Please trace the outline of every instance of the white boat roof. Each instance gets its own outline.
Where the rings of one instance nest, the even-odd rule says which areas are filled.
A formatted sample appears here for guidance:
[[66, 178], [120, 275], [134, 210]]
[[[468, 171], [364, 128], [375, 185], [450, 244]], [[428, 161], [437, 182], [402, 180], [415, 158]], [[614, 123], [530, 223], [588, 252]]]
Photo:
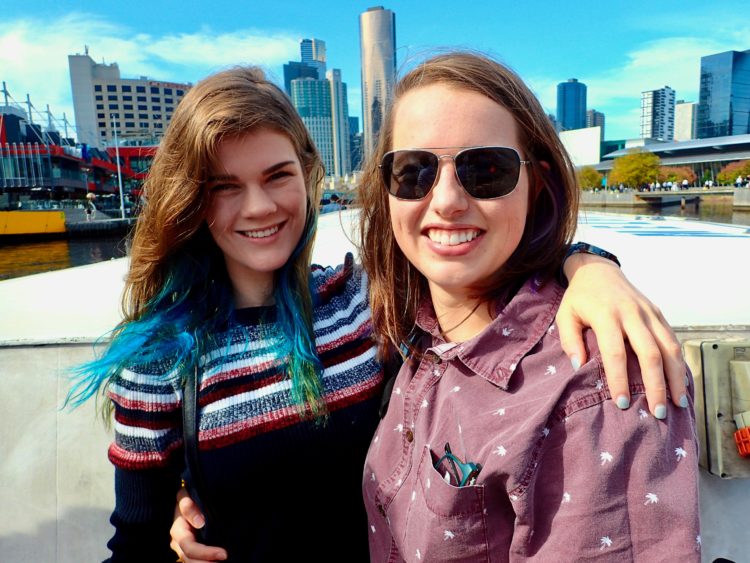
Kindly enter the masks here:
[[[581, 212], [576, 238], [602, 247], [618, 255], [627, 277], [661, 308], [668, 321], [676, 327], [750, 326], [750, 297], [747, 293], [748, 261], [750, 254], [750, 231], [748, 227], [708, 223], [682, 219], [592, 212]], [[119, 322], [121, 294], [129, 260], [124, 258], [106, 262], [7, 280], [0, 282], [0, 345], [14, 345], [93, 341], [104, 336]], [[346, 252], [355, 250], [348, 237], [358, 212], [348, 210], [324, 215], [320, 219], [313, 259], [317, 264], [331, 265], [340, 264]]]

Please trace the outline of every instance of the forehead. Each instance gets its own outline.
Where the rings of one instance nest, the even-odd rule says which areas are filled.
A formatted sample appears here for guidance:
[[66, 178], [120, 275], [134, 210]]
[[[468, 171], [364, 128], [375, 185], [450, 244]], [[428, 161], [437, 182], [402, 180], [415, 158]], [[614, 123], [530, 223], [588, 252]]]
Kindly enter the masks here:
[[211, 168], [213, 173], [222, 172], [237, 168], [247, 169], [264, 168], [285, 160], [299, 161], [294, 145], [287, 134], [270, 128], [258, 128], [239, 134], [226, 136], [217, 143]]
[[480, 93], [441, 84], [434, 84], [416, 88], [403, 95], [396, 104], [393, 119], [392, 149], [426, 147], [457, 147], [494, 145], [509, 146], [520, 149], [517, 125], [515, 119], [507, 109]]

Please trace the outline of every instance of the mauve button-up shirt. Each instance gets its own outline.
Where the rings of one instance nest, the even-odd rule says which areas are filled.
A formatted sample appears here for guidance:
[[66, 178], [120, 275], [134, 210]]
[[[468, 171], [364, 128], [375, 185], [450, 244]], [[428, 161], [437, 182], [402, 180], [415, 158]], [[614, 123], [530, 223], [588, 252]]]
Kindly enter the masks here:
[[[416, 324], [424, 333], [422, 360], [406, 362], [397, 377], [386, 416], [382, 419], [369, 449], [362, 483], [368, 518], [371, 561], [375, 562], [514, 561], [700, 561], [697, 446], [692, 405], [684, 410], [667, 403], [667, 420], [657, 420], [649, 413], [637, 360], [629, 349], [627, 365], [633, 404], [622, 411], [610, 399], [599, 352], [592, 334], [586, 334], [590, 360], [576, 371], [562, 350], [554, 321], [563, 291], [555, 282], [528, 281], [482, 333], [463, 343], [447, 343], [441, 338], [431, 303], [420, 308]], [[458, 459], [482, 465], [476, 482], [459, 488], [445, 461], [435, 469], [447, 442]]]

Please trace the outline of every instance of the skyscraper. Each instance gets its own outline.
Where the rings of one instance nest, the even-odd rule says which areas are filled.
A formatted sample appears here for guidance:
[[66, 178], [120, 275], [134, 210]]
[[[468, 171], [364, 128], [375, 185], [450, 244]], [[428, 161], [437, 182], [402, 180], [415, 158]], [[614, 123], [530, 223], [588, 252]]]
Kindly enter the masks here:
[[696, 131], [698, 103], [694, 102], [686, 102], [682, 100], [677, 100], [675, 107], [675, 120], [674, 141], [681, 141], [696, 139]]
[[605, 114], [594, 109], [586, 111], [586, 128], [601, 126], [601, 140], [604, 140]]
[[327, 175], [333, 174], [335, 169], [334, 161], [333, 130], [331, 107], [331, 89], [328, 80], [320, 80], [312, 78], [300, 78], [291, 81], [292, 101], [309, 132], [320, 154]]
[[672, 141], [674, 137], [675, 91], [668, 86], [660, 89], [642, 92], [641, 105], [641, 137], [666, 141]]
[[333, 158], [333, 169], [328, 173], [343, 176], [351, 172], [351, 162], [349, 128], [349, 122], [346, 84], [341, 81], [341, 71], [337, 69], [332, 69], [325, 74], [330, 86], [331, 109], [332, 123]]
[[384, 117], [384, 113], [390, 102], [396, 75], [395, 34], [395, 13], [380, 6], [369, 8], [360, 15], [360, 36], [362, 87], [362, 110], [364, 133], [364, 154], [365, 158], [373, 151]]
[[301, 62], [306, 65], [317, 69], [318, 73], [317, 78], [321, 80], [326, 78], [326, 51], [325, 42], [319, 39], [302, 39], [300, 43], [300, 48]]
[[312, 78], [319, 79], [318, 68], [310, 66], [302, 62], [296, 61], [289, 61], [288, 63], [283, 65], [284, 85], [286, 93], [291, 97], [291, 81], [300, 78]]
[[574, 77], [557, 85], [557, 123], [559, 131], [578, 129], [586, 127], [586, 102], [587, 88], [585, 84], [579, 82]]
[[359, 129], [359, 118], [355, 116], [349, 116], [349, 123], [350, 146], [351, 160], [352, 171], [361, 170], [362, 164], [362, 154], [363, 136]]
[[697, 138], [707, 138], [750, 133], [750, 50], [744, 51], [729, 51], [707, 56], [701, 58], [700, 88], [697, 125]]

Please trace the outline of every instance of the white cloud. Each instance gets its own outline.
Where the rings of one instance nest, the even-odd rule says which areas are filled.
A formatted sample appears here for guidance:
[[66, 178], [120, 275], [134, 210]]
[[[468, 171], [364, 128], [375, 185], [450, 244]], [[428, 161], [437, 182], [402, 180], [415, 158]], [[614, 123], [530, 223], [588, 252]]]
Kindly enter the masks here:
[[[18, 102], [24, 102], [27, 92], [37, 110], [44, 110], [48, 103], [52, 112], [60, 120], [64, 112], [71, 123], [74, 119], [67, 56], [71, 54], [82, 53], [85, 45], [89, 45], [91, 56], [98, 62], [117, 62], [123, 77], [147, 76], [151, 78], [184, 82], [194, 82], [212, 71], [235, 64], [257, 64], [270, 71], [271, 78], [279, 80], [277, 67], [284, 62], [298, 57], [298, 38], [290, 33], [279, 32], [268, 34], [255, 30], [239, 30], [228, 33], [215, 33], [208, 29], [187, 33], [155, 36], [139, 33], [92, 14], [74, 13], [62, 18], [52, 20], [29, 18], [6, 21], [0, 29], [0, 79], [4, 80], [11, 95]], [[42, 121], [40, 117], [34, 116], [35, 121]]]

